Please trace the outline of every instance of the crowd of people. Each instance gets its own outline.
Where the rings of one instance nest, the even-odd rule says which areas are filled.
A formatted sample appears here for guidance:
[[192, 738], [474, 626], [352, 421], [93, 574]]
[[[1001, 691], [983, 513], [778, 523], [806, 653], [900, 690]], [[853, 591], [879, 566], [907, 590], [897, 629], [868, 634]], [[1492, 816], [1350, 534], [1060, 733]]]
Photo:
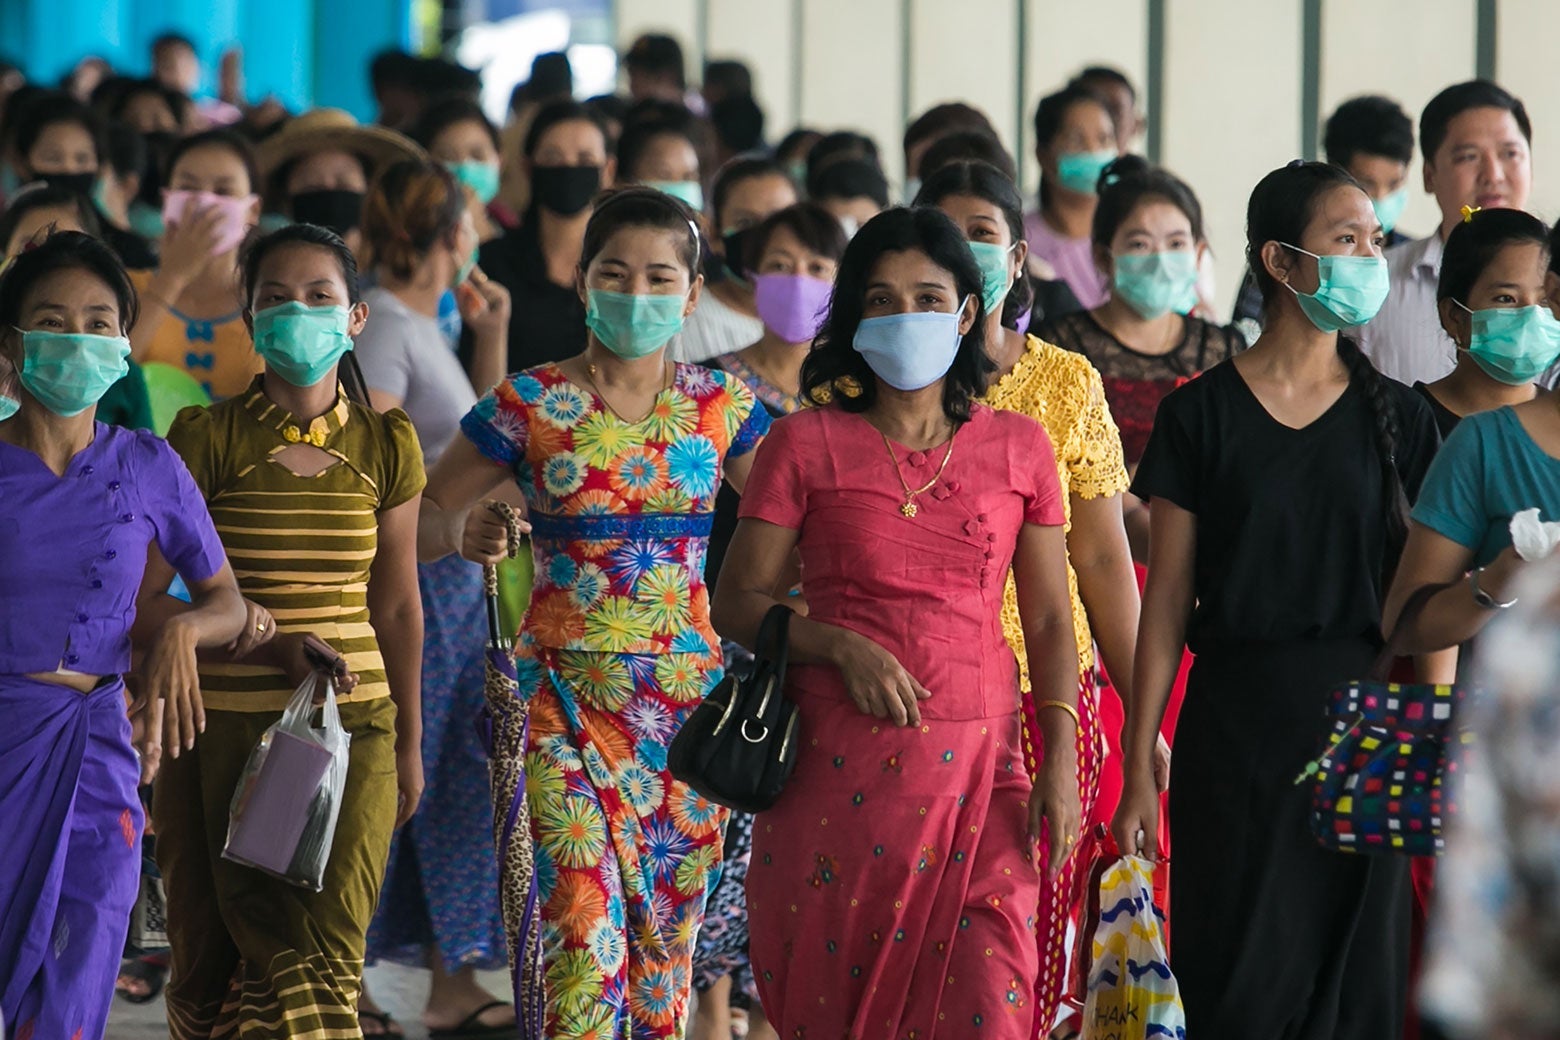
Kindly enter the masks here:
[[[1517, 513], [1560, 522], [1560, 233], [1528, 212], [1533, 125], [1522, 102], [1489, 80], [1448, 85], [1414, 119], [1383, 95], [1345, 101], [1325, 123], [1325, 161], [1280, 164], [1245, 199], [1246, 250], [1233, 312], [1222, 306], [1194, 187], [1135, 153], [1143, 128], [1135, 86], [1114, 68], [1087, 67], [1034, 108], [1038, 185], [1025, 186], [988, 117], [967, 103], [938, 104], [906, 126], [900, 205], [875, 140], [852, 129], [795, 127], [774, 143], [744, 64], [714, 60], [691, 91], [677, 41], [647, 34], [623, 54], [628, 94], [576, 100], [566, 57], [543, 55], [499, 128], [476, 101], [481, 77], [445, 60], [390, 53], [372, 63], [378, 120], [246, 99], [239, 55], [223, 56], [216, 97], [199, 96], [196, 48], [161, 36], [144, 79], [86, 59], [58, 87], [0, 76], [0, 820], [0, 1008], [6, 1040], [103, 1037], [114, 1000], [164, 999], [173, 1038], [403, 1036], [363, 980], [381, 960], [429, 971], [428, 1035], [461, 1038], [1089, 1037], [1070, 975], [1095, 862], [1117, 854], [1152, 858], [1191, 1040], [1552, 1037], [1559, 979], [1553, 577], [1511, 534]], [[1326, 739], [1329, 692], [1364, 675], [1395, 629], [1419, 682], [1468, 680], [1474, 642], [1500, 648], [1472, 726], [1494, 739], [1468, 776], [1469, 825], [1453, 829], [1448, 870], [1398, 855], [1345, 855], [1316, 842], [1301, 772]], [[231, 807], [253, 748], [322, 667], [351, 743], [338, 825], [319, 892], [224, 857]], [[724, 673], [750, 669], [767, 616], [789, 610], [787, 694], [799, 709], [795, 771], [771, 810], [729, 812], [671, 776], [669, 744]], [[500, 568], [513, 616], [513, 699], [490, 700], [487, 566]], [[1400, 227], [1416, 143], [1441, 220], [1417, 239]], [[492, 993], [477, 973], [512, 965], [514, 992]], [[524, 805], [530, 832], [513, 836], [494, 806]], [[479, 734], [484, 710], [526, 720]], [[540, 986], [520, 984], [537, 935]]]

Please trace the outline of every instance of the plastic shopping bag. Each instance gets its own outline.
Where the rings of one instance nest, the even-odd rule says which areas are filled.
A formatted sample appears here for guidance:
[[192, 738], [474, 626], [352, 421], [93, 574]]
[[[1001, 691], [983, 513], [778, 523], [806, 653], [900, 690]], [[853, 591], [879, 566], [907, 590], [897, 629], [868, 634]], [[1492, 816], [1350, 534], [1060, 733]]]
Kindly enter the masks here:
[[[347, 773], [350, 738], [341, 723], [332, 682], [316, 672], [299, 687], [279, 721], [263, 734], [248, 760], [231, 803], [229, 832], [222, 857], [317, 892], [321, 890], [341, 806]], [[323, 683], [322, 729], [311, 727], [315, 698]]]
[[1142, 857], [1130, 856], [1119, 859], [1102, 873], [1099, 890], [1099, 921], [1094, 935], [1082, 1034], [1083, 1040], [1153, 1040], [1157, 1038], [1186, 1039], [1185, 1017], [1176, 982], [1169, 969], [1162, 928], [1164, 914], [1153, 904], [1153, 864]]

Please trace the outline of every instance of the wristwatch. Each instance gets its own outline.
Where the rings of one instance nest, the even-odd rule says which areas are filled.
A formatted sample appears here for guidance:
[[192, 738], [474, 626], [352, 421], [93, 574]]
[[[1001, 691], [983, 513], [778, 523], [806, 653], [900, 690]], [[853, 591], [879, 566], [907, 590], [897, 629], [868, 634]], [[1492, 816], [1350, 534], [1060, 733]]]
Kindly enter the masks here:
[[1481, 588], [1480, 578], [1484, 571], [1485, 567], [1479, 567], [1472, 570], [1469, 574], [1469, 585], [1475, 602], [1482, 608], [1488, 610], [1505, 610], [1515, 605], [1519, 601], [1515, 597], [1508, 601], [1502, 602], [1496, 600], [1487, 592]]

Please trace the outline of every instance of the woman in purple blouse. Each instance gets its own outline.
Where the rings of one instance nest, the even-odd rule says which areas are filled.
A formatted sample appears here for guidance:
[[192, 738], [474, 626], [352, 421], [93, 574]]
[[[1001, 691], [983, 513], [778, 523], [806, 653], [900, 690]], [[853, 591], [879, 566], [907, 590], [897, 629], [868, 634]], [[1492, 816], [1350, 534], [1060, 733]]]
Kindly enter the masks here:
[[123, 675], [131, 665], [131, 631], [149, 551], [170, 560], [193, 592], [193, 609], [159, 625], [146, 617], [136, 634], [147, 653], [139, 668], [144, 686], [129, 715], [149, 709], [145, 751], [151, 759], [165, 736], [169, 755], [191, 746], [204, 721], [196, 669], [196, 649], [229, 645], [245, 633], [246, 609], [201, 496], [179, 456], [151, 434], [96, 423], [96, 401], [125, 372], [136, 299], [125, 271], [107, 247], [82, 233], [62, 232], [17, 258], [0, 279], [0, 352], [19, 373], [19, 410], [0, 427], [0, 695], [0, 1006], [9, 1037], [102, 1037], [138, 882], [142, 818]]

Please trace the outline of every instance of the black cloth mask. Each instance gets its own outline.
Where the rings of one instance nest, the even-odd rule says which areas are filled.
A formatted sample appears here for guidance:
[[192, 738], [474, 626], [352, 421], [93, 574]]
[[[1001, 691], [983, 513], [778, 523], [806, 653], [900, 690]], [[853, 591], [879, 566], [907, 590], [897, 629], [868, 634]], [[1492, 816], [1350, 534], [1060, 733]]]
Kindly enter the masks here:
[[340, 236], [360, 225], [364, 193], [346, 190], [331, 189], [302, 192], [291, 197], [292, 218], [295, 222], [318, 225], [329, 229]]
[[573, 216], [584, 210], [601, 189], [602, 168], [597, 166], [535, 166], [532, 170], [531, 183], [532, 195], [537, 205], [561, 216]]

